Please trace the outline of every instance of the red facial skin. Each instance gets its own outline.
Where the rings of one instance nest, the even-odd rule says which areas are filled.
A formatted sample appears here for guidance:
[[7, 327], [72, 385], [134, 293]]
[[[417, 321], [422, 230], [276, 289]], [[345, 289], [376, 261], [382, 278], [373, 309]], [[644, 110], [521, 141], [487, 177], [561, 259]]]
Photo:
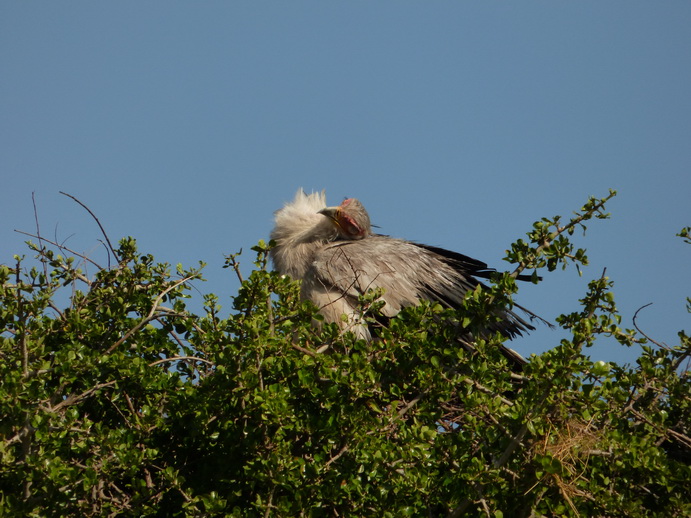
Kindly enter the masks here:
[[340, 206], [340, 210], [337, 212], [336, 219], [339, 226], [343, 232], [352, 238], [364, 237], [366, 230], [359, 225], [347, 212], [347, 208], [353, 198], [345, 199]]

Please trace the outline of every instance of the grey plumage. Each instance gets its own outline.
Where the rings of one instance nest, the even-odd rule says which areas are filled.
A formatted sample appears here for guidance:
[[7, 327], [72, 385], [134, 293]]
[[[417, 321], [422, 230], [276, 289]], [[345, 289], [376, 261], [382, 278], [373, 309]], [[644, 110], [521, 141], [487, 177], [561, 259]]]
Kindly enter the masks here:
[[[475, 277], [487, 278], [492, 270], [484, 263], [454, 252], [372, 233], [368, 213], [357, 199], [346, 199], [339, 207], [326, 207], [325, 192], [308, 194], [299, 189], [294, 200], [275, 213], [275, 226], [270, 237], [277, 243], [270, 253], [276, 270], [301, 281], [302, 298], [312, 300], [320, 309], [327, 322], [336, 322], [345, 330], [353, 331], [358, 337], [370, 339], [370, 331], [359, 319], [358, 296], [374, 288], [383, 288], [383, 315], [393, 317], [404, 307], [418, 304], [421, 299], [436, 301], [447, 307], [459, 307], [466, 292], [473, 289], [480, 283]], [[508, 308], [501, 315], [501, 321], [488, 324], [487, 331], [500, 331], [509, 338], [535, 328]], [[532, 313], [517, 306], [533, 318]], [[342, 315], [347, 315], [347, 323], [342, 319]]]

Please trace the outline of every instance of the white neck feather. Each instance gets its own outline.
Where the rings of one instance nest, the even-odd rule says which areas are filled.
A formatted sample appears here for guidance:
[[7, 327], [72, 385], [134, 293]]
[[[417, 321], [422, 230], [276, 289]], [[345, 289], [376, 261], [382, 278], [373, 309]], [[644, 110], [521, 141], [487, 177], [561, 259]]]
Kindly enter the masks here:
[[325, 243], [334, 240], [338, 235], [332, 222], [326, 217], [318, 212], [326, 207], [325, 192], [306, 194], [301, 188], [297, 193], [294, 200], [275, 212], [275, 226], [271, 233], [271, 239], [277, 243], [271, 251], [272, 260], [276, 270], [295, 279], [302, 279], [312, 262], [314, 253]]

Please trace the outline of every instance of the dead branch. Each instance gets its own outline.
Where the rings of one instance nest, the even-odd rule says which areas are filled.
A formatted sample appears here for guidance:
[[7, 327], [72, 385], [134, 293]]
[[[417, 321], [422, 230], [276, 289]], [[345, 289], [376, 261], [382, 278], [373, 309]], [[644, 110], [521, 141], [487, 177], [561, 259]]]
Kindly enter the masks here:
[[98, 225], [105, 239], [109, 249], [115, 259], [119, 262], [120, 260], [107, 235], [104, 229], [99, 220], [91, 210], [83, 203], [75, 197], [69, 194], [62, 191], [58, 191], [62, 194], [72, 199], [86, 210], [92, 217]]

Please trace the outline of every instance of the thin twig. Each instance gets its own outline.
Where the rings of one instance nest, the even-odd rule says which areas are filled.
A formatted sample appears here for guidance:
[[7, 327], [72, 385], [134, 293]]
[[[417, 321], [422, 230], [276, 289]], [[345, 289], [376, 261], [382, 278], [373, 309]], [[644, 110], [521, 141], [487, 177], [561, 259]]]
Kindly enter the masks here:
[[28, 367], [29, 359], [26, 338], [27, 329], [26, 316], [24, 312], [24, 300], [22, 296], [22, 290], [20, 272], [20, 262], [18, 259], [15, 274], [17, 301], [17, 315], [18, 325], [17, 330], [20, 334], [19, 335], [20, 346], [22, 353], [22, 367], [23, 377], [28, 377]]
[[148, 315], [145, 317], [138, 323], [125, 333], [126, 334], [106, 350], [106, 354], [110, 354], [114, 350], [150, 321], [156, 319], [156, 312], [158, 308], [158, 305], [165, 295], [180, 285], [196, 277], [196, 275], [192, 275], [184, 278], [171, 285], [157, 296]]
[[414, 398], [401, 409], [398, 413], [398, 417], [401, 418], [425, 396], [428, 391], [422, 391]]
[[242, 252], [242, 248], [238, 253], [232, 254], [227, 258], [237, 277], [240, 283], [240, 284], [244, 284], [244, 280], [240, 270], [240, 263], [236, 259]]
[[91, 388], [77, 395], [73, 394], [69, 396], [58, 404], [54, 406], [46, 408], [49, 411], [55, 413], [59, 411], [63, 408], [74, 404], [89, 396], [94, 392], [102, 388], [108, 387], [114, 385], [118, 380], [113, 380], [108, 382], [98, 384]]
[[14, 231], [20, 234], [35, 238], [41, 239], [43, 241], [57, 247], [62, 250], [64, 250], [82, 259], [91, 263], [95, 266], [100, 270], [104, 269], [100, 265], [88, 257], [58, 243], [56, 241], [50, 240], [44, 237], [40, 237], [36, 235], [23, 231], [15, 229]]
[[650, 342], [656, 345], [661, 348], [669, 351], [670, 349], [669, 347], [656, 341], [651, 338], [644, 332], [640, 328], [637, 323], [637, 318], [640, 311], [652, 305], [654, 303], [650, 303], [646, 304], [639, 308], [635, 313], [633, 317], [633, 322], [634, 328]]
[[215, 364], [208, 360], [201, 358], [193, 356], [175, 356], [177, 357], [164, 358], [153, 362], [148, 365], [150, 367], [167, 362], [179, 361], [184, 360], [190, 360], [202, 362], [212, 366]]
[[339, 450], [337, 454], [332, 457], [325, 463], [324, 467], [325, 471], [331, 464], [337, 460], [344, 454], [348, 451], [349, 447], [347, 443]]
[[308, 355], [312, 357], [316, 357], [316, 353], [310, 350], [298, 345], [293, 343], [291, 346], [294, 349], [298, 351]]
[[58, 191], [62, 194], [72, 199], [89, 212], [89, 213], [98, 225], [114, 258], [119, 262], [120, 260], [107, 235], [104, 229], [99, 220], [91, 210], [83, 203], [75, 197], [69, 194], [62, 191]]
[[[39, 246], [42, 252], [43, 248], [42, 239], [40, 229], [39, 220], [36, 203], [35, 196], [35, 192], [32, 192], [32, 201], [34, 213], [36, 228], [37, 237], [39, 241]], [[46, 262], [43, 256], [41, 261], [43, 266], [44, 272], [46, 279], [48, 278], [48, 270]]]
[[[566, 225], [562, 227], [557, 226], [556, 231], [550, 234], [535, 250], [534, 256], [537, 256], [554, 241], [557, 237], [570, 229], [575, 227], [585, 221], [589, 220], [592, 216], [594, 214], [602, 209], [607, 201], [608, 201], [615, 195], [612, 191], [608, 196], [601, 200], [589, 210], [573, 219]], [[527, 265], [525, 260], [522, 260], [510, 275], [515, 278], [526, 269]]]

